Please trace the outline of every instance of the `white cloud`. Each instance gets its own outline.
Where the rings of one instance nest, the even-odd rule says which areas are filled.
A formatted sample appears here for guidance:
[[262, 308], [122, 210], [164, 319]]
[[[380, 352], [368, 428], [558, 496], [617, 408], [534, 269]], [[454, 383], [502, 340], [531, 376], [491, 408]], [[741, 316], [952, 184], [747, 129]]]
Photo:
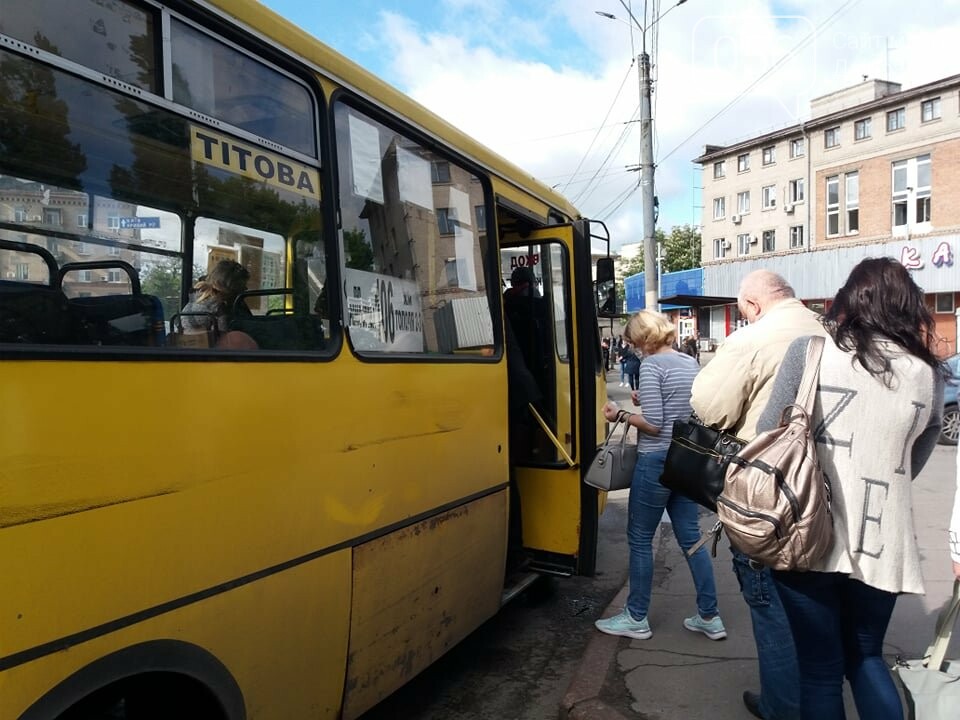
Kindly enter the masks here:
[[[615, 199], [637, 182], [637, 175], [623, 169], [638, 162], [640, 135], [637, 123], [628, 127], [626, 141], [612, 156], [591, 194], [576, 199], [616, 142], [639, 103], [636, 67], [626, 76], [632, 60], [628, 26], [595, 16], [594, 9], [625, 15], [617, 2], [598, 0], [596, 9], [578, 0], [557, 0], [541, 22], [517, 15], [512, 3], [444, 0], [441, 29], [427, 29], [398, 14], [383, 13], [375, 33], [392, 72], [391, 79], [415, 99], [551, 186], [559, 183], [587, 216], [603, 217]], [[700, 221], [698, 179], [690, 162], [706, 144], [726, 144], [806, 119], [811, 98], [860, 82], [862, 76], [885, 78], [887, 74], [907, 88], [960, 72], [960, 61], [951, 50], [960, 32], [960, 12], [921, 13], [913, 6], [890, 0], [834, 2], [766, 2], [762, 0], [730, 0], [721, 4], [690, 0], [646, 34], [650, 50], [656, 37], [654, 97], [661, 227]], [[616, 245], [637, 240], [642, 230], [638, 191], [607, 221]], [[775, 66], [736, 105], [703, 128], [703, 124]], [[604, 129], [597, 131], [625, 77], [626, 81]], [[588, 57], [571, 55], [571, 37], [587, 47]], [[943, 6], [960, 7], [960, 0], [948, 0]], [[583, 161], [577, 176], [569, 177]]]

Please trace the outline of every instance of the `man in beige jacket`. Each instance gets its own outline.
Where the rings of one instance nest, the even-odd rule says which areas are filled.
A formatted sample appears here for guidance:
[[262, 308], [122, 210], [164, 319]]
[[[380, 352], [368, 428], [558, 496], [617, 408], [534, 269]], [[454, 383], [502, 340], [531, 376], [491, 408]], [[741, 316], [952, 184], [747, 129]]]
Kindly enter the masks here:
[[[775, 377], [789, 345], [799, 336], [827, 335], [818, 315], [804, 306], [784, 278], [767, 270], [757, 270], [743, 278], [738, 295], [738, 309], [749, 324], [733, 333], [720, 347], [715, 356], [699, 373], [692, 387], [691, 406], [705, 424], [732, 431], [740, 438], [751, 441], [756, 435], [756, 424], [768, 401]], [[768, 570], [741, 553], [733, 551], [733, 565], [744, 597], [750, 608], [760, 670], [761, 694], [745, 691], [742, 698], [748, 710], [757, 717], [769, 720], [793, 720], [800, 717], [797, 662], [790, 628]]]

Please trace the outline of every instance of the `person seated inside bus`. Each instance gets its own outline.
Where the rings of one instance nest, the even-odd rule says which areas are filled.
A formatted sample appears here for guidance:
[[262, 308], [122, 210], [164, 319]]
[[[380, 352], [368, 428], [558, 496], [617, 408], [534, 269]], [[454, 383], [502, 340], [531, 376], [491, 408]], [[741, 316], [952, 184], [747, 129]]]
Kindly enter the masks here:
[[201, 277], [195, 285], [189, 302], [183, 307], [181, 319], [184, 332], [188, 334], [208, 331], [210, 318], [214, 318], [219, 336], [217, 347], [227, 349], [257, 349], [257, 343], [246, 333], [230, 330], [231, 322], [235, 316], [243, 315], [250, 316], [251, 312], [245, 303], [236, 303], [237, 297], [248, 288], [249, 272], [242, 265], [232, 260], [225, 259], [219, 261], [207, 275]]

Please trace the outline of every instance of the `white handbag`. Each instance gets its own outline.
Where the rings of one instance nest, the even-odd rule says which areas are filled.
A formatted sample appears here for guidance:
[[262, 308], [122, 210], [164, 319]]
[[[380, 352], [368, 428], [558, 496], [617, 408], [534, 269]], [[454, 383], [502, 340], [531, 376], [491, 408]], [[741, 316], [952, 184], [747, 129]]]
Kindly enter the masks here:
[[944, 660], [951, 637], [953, 628], [960, 612], [960, 580], [955, 580], [951, 602], [942, 610], [937, 621], [935, 638], [921, 659], [903, 661], [898, 657], [893, 669], [903, 684], [909, 712], [909, 720], [956, 720], [960, 715], [960, 660]]
[[[613, 423], [603, 445], [599, 449], [584, 477], [584, 483], [601, 490], [608, 491], [626, 489], [630, 487], [637, 460], [637, 445], [628, 441], [627, 436], [631, 427], [624, 418]], [[611, 440], [622, 422], [623, 431], [618, 441]]]

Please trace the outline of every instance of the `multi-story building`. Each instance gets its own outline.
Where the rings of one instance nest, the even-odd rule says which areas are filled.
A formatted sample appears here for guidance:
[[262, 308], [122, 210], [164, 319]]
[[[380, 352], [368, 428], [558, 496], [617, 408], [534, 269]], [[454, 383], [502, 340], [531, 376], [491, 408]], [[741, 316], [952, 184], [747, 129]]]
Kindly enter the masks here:
[[[959, 74], [904, 91], [897, 83], [872, 80], [812, 100], [810, 120], [728, 146], [708, 146], [696, 161], [703, 166], [704, 208], [704, 291], [706, 295], [735, 296], [741, 278], [753, 269], [767, 268], [786, 276], [803, 300], [823, 311], [854, 265], [864, 257], [891, 256], [903, 262], [926, 293], [936, 319], [942, 355], [957, 351], [956, 299], [960, 286], [960, 267], [954, 266], [954, 254], [960, 250], [960, 206], [955, 202], [960, 192], [960, 78]], [[740, 322], [735, 306], [712, 309], [709, 331], [701, 327], [701, 334], [722, 338]]]

